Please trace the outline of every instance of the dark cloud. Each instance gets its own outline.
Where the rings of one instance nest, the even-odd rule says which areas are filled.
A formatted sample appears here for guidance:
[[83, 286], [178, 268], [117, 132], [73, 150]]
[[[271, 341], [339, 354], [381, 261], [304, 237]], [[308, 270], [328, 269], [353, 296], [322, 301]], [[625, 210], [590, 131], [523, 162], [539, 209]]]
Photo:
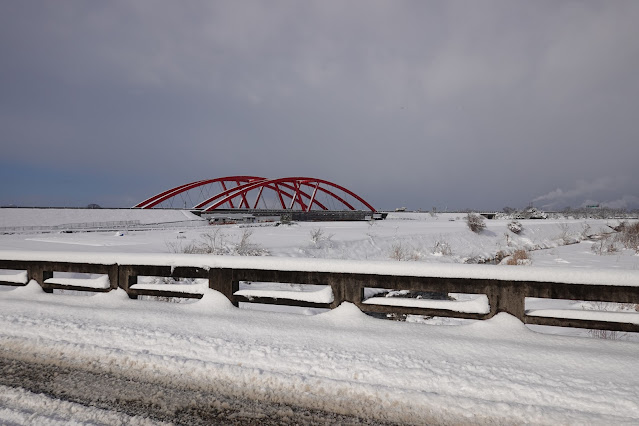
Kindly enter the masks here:
[[[0, 138], [4, 150], [0, 165], [24, 172], [4, 180], [0, 203], [55, 203], [55, 198], [80, 205], [102, 199], [119, 206], [193, 179], [240, 174], [271, 176], [309, 175], [332, 180], [349, 187], [383, 209], [404, 205], [413, 208], [500, 208], [506, 205], [580, 203], [588, 199], [637, 206], [639, 80], [638, 3], [631, 1], [589, 1], [381, 2], [372, 1], [172, 2], [166, 1], [106, 2], [62, 1], [54, 2], [4, 2], [0, 4]], [[84, 176], [82, 185], [50, 186], [47, 175]], [[580, 182], [624, 182], [577, 194], [583, 186]], [[90, 182], [97, 189], [92, 195], [83, 188]]]

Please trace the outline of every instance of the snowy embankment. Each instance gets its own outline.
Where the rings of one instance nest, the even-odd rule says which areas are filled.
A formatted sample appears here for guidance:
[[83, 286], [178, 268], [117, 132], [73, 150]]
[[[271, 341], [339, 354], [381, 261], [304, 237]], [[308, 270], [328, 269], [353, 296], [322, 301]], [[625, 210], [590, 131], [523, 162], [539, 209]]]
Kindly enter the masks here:
[[[631, 424], [639, 423], [639, 380], [635, 343], [542, 335], [532, 332], [511, 316], [501, 314], [492, 319], [460, 327], [445, 327], [387, 321], [368, 317], [348, 303], [330, 312], [313, 316], [266, 313], [235, 308], [220, 294], [206, 288], [203, 300], [188, 304], [131, 300], [120, 290], [88, 297], [44, 294], [34, 281], [26, 287], [0, 292], [0, 353], [5, 357], [119, 375], [130, 380], [157, 383], [168, 388], [211, 390], [228, 395], [357, 415], [369, 419], [424, 424], [442, 423]], [[0, 396], [0, 423], [19, 416], [25, 399], [33, 419], [46, 420], [49, 401], [22, 394]], [[145, 396], [149, 404], [171, 405], [159, 394]], [[102, 401], [99, 388], [85, 397], [96, 402]], [[94, 415], [114, 418], [114, 412]]]
[[147, 227], [151, 225], [164, 226], [179, 224], [183, 226], [196, 225], [207, 225], [207, 221], [187, 211], [181, 210], [160, 210], [124, 209], [86, 209], [32, 208], [1, 208], [0, 213], [0, 231], [6, 232], [45, 231], [49, 228], [57, 230], [62, 228], [81, 229], [121, 227], [123, 228], [140, 226]]
[[[603, 235], [613, 232], [611, 226], [618, 224], [618, 220], [521, 220], [522, 230], [518, 235], [509, 230], [508, 225], [512, 220], [485, 220], [486, 229], [477, 234], [469, 230], [465, 220], [466, 214], [439, 214], [435, 216], [422, 213], [393, 213], [386, 220], [372, 223], [348, 224], [298, 224], [295, 229], [276, 231], [283, 237], [281, 242], [275, 244], [267, 239], [260, 238], [260, 233], [254, 233], [255, 241], [262, 244], [277, 256], [353, 259], [388, 259], [437, 263], [480, 263], [493, 261], [499, 252], [505, 255], [520, 249], [531, 251], [556, 248], [584, 240], [594, 235]], [[310, 229], [323, 229], [325, 238], [312, 244], [308, 239]], [[304, 233], [306, 237], [295, 246], [285, 244], [297, 233]]]

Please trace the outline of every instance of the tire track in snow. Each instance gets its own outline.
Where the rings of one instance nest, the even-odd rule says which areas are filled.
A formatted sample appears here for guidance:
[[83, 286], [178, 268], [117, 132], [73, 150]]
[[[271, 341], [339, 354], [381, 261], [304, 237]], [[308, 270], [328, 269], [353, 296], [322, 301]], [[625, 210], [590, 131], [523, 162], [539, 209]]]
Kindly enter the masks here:
[[[136, 381], [108, 373], [69, 368], [0, 357], [0, 408], [0, 424], [12, 419], [17, 424], [26, 424], [35, 421], [51, 424], [64, 424], [81, 419], [89, 424], [176, 425], [206, 425], [210, 424], [245, 425], [249, 424], [270, 425], [331, 425], [335, 424], [352, 425], [370, 424], [366, 419], [298, 407], [246, 399], [234, 398], [214, 393], [183, 388], [168, 387], [164, 384]], [[380, 422], [374, 424], [391, 426], [396, 423]]]

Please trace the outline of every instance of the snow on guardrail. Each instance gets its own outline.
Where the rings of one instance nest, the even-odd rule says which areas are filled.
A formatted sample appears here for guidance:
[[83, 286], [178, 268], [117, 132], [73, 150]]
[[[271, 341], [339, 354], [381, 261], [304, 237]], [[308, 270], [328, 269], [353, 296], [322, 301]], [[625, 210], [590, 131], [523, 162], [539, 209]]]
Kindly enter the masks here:
[[529, 316], [552, 318], [590, 320], [612, 322], [639, 324], [639, 313], [635, 312], [617, 312], [594, 310], [589, 311], [580, 309], [537, 309], [533, 310], [527, 310], [526, 314]]
[[250, 284], [240, 284], [240, 290], [236, 291], [234, 295], [246, 297], [250, 300], [253, 298], [263, 298], [286, 299], [305, 302], [331, 304], [334, 299], [334, 295], [330, 286], [305, 284], [303, 285], [284, 283], [255, 282]]
[[108, 289], [110, 286], [110, 281], [107, 275], [103, 275], [96, 278], [81, 278], [59, 277], [55, 277], [47, 279], [43, 282], [46, 284], [55, 284], [99, 289]]
[[422, 299], [401, 297], [372, 297], [363, 301], [362, 303], [375, 305], [408, 307], [449, 310], [457, 312], [469, 313], [486, 314], [490, 313], [490, 308], [488, 298], [485, 294], [480, 294], [469, 300], [440, 300], [421, 298]]
[[28, 276], [27, 271], [21, 271], [14, 273], [0, 274], [0, 282], [14, 283], [19, 284], [28, 284]]

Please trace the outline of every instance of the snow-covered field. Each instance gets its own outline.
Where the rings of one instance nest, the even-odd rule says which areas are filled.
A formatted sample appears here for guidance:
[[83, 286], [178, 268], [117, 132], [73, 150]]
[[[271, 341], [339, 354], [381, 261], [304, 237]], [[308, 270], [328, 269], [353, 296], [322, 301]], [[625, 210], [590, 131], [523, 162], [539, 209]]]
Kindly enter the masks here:
[[[507, 229], [508, 220], [488, 220], [486, 229], [480, 235], [470, 232], [464, 220], [465, 215], [458, 213], [442, 213], [433, 217], [426, 213], [390, 213], [388, 220], [371, 222], [302, 222], [277, 227], [272, 224], [257, 226], [230, 225], [191, 227], [179, 229], [131, 230], [124, 227], [116, 232], [78, 232], [70, 233], [40, 232], [0, 235], [0, 250], [78, 251], [105, 252], [160, 253], [180, 251], [192, 243], [205, 242], [215, 235], [220, 246], [230, 247], [239, 242], [244, 233], [250, 233], [250, 243], [267, 250], [271, 256], [374, 260], [397, 258], [429, 262], [462, 263], [466, 261], [481, 261], [491, 258], [500, 250], [555, 248], [559, 250], [542, 252], [544, 265], [562, 265], [573, 260], [583, 267], [624, 268], [628, 269], [639, 268], [639, 258], [631, 251], [624, 251], [611, 256], [596, 256], [589, 251], [589, 245], [570, 251], [566, 260], [562, 256], [565, 243], [583, 240], [585, 236], [613, 232], [609, 225], [617, 225], [619, 220], [522, 220], [523, 230], [518, 236]], [[47, 209], [0, 209], [0, 222], [8, 226], [24, 225], [23, 215], [34, 225], [49, 226], [71, 221], [75, 223], [104, 221], [110, 217], [97, 210], [63, 210], [64, 219], [58, 219], [58, 211]], [[117, 213], [116, 220], [123, 221], [136, 219], [143, 223], [172, 224], [185, 215], [180, 211], [126, 210], [110, 210]], [[312, 234], [319, 231], [319, 235], [313, 241]], [[86, 212], [84, 221], [79, 212]], [[186, 213], [192, 219], [197, 217]]]
[[[204, 299], [189, 304], [130, 299], [120, 290], [88, 297], [43, 293], [34, 282], [25, 287], [10, 290], [0, 288], [0, 352], [4, 358], [114, 375], [139, 382], [160, 384], [168, 389], [183, 388], [358, 416], [368, 420], [423, 424], [495, 423], [500, 424], [639, 424], [639, 342], [631, 341], [574, 337], [569, 335], [588, 336], [584, 331], [557, 329], [565, 335], [540, 334], [508, 315], [502, 313], [490, 320], [449, 327], [431, 325], [447, 321], [431, 320], [431, 324], [389, 321], [366, 316], [349, 303], [331, 311], [314, 315], [296, 315], [235, 308], [220, 294], [202, 287]], [[555, 267], [598, 275], [614, 269], [639, 278], [639, 255], [628, 249], [602, 255], [595, 253], [590, 235], [610, 233], [617, 220], [522, 220], [523, 230], [518, 236], [507, 230], [508, 220], [491, 220], [481, 234], [471, 233], [460, 214], [395, 214], [379, 222], [297, 223], [292, 225], [244, 227], [235, 225], [140, 231], [57, 233], [21, 233], [0, 235], [0, 250], [24, 251], [104, 253], [170, 253], [207, 245], [224, 253], [235, 253], [244, 235], [247, 244], [276, 257], [391, 261], [410, 269], [412, 262], [456, 264], [493, 260], [498, 251], [509, 253], [520, 247], [530, 250], [531, 266], [484, 265], [480, 268], [520, 268]], [[147, 419], [105, 409], [110, 397], [93, 388], [78, 405], [4, 386], [0, 395], [0, 424], [60, 424], [74, 419], [80, 423], [144, 423]], [[583, 302], [531, 301], [535, 309], [600, 309]], [[145, 395], [142, 403], [177, 410], [165, 395]], [[30, 219], [40, 225], [55, 222], [40, 210]], [[53, 380], [48, 385], [54, 395], [67, 382]], [[94, 217], [75, 217], [59, 223], [96, 221]], [[3, 271], [17, 281], [20, 271]], [[4, 219], [5, 226], [19, 226], [14, 219]]]

